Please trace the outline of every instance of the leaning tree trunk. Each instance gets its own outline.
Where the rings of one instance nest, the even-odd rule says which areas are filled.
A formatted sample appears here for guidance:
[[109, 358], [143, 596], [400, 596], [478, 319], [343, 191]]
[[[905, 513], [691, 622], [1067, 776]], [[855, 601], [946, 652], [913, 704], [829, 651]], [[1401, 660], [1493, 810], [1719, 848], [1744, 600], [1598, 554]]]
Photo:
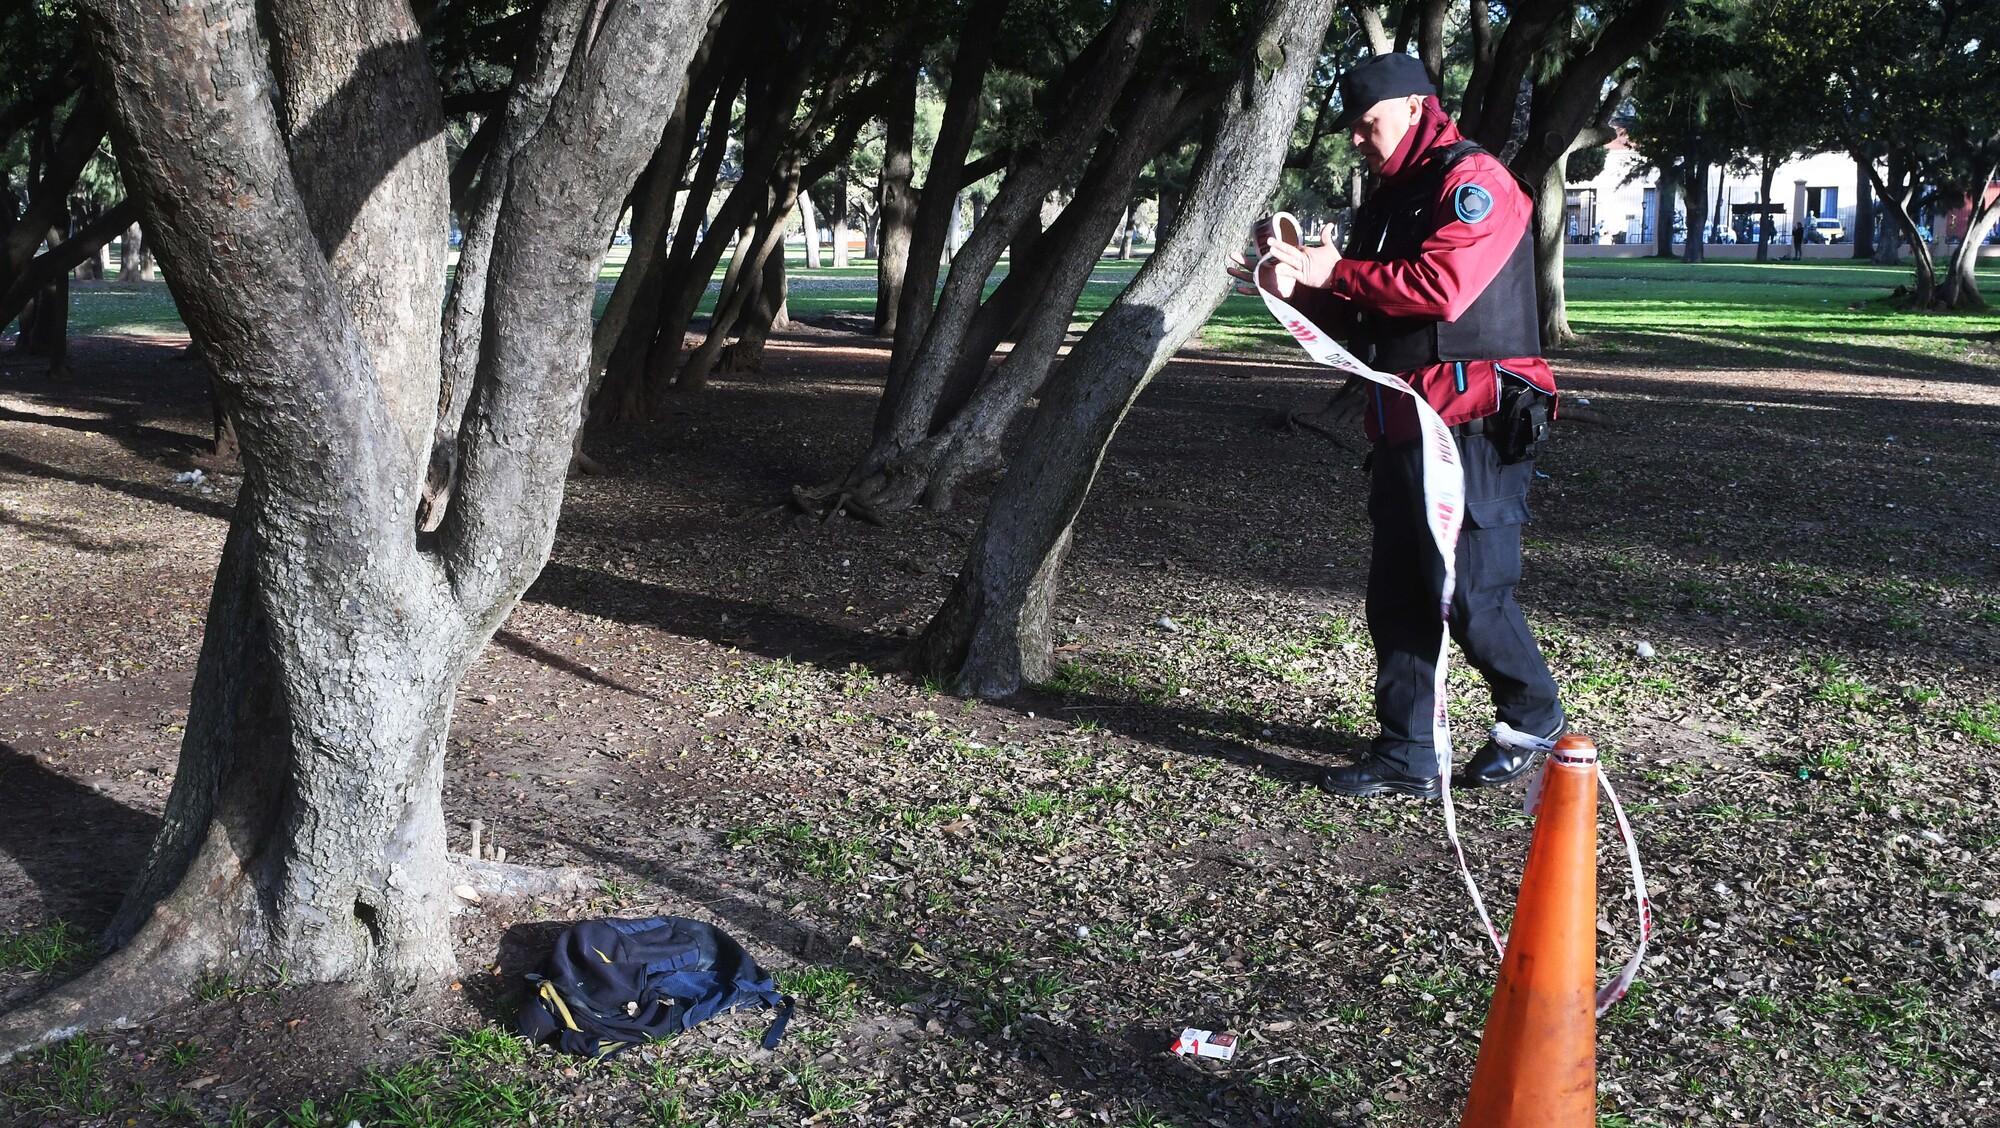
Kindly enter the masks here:
[[2000, 217], [2000, 196], [1986, 198], [1985, 187], [1994, 177], [1990, 170], [1987, 175], [1977, 181], [1971, 196], [1976, 205], [1967, 218], [1967, 227], [1954, 253], [1940, 286], [1940, 301], [1948, 308], [1959, 310], [1984, 310], [1988, 306], [1979, 291], [1976, 276], [1980, 248]]
[[1106, 120], [1136, 66], [1160, 0], [1124, 0], [1092, 43], [1070, 96], [1063, 103], [1073, 109], [1053, 121], [1046, 137], [1012, 166], [984, 220], [954, 258], [932, 317], [903, 378], [887, 385], [876, 415], [872, 442], [844, 480], [851, 484], [865, 483], [920, 444], [929, 433], [937, 402], [957, 361], [980, 304], [987, 281], [1001, 254], [1039, 213], [1044, 200], [1099, 138]]
[[1059, 570], [1073, 537], [1073, 526], [1109, 441], [1138, 394], [1178, 347], [1204, 323], [1225, 295], [1220, 278], [1226, 256], [1269, 200], [1332, 9], [1331, 0], [1272, 0], [1250, 56], [1264, 65], [1243, 65], [1193, 175], [1187, 205], [1172, 232], [1054, 375], [1030, 426], [1027, 441], [992, 500], [950, 596], [912, 649], [916, 668], [949, 677], [959, 692], [1000, 697], [1051, 673], [1048, 624]]
[[740, 327], [742, 339], [731, 350], [726, 371], [752, 371], [761, 366], [762, 350], [773, 319], [784, 304], [785, 286], [783, 239], [786, 222], [799, 197], [800, 164], [796, 157], [789, 157], [772, 189], [770, 206], [746, 244], [739, 244], [740, 268], [732, 262], [733, 288], [726, 280], [706, 337], [686, 364], [675, 386], [680, 391], [699, 391], [722, 354], [729, 335]]
[[[712, 119], [669, 246], [664, 252], [651, 255], [618, 325], [602, 324], [593, 342], [593, 356], [604, 355], [598, 382], [588, 401], [591, 421], [598, 425], [633, 422], [645, 415], [649, 394], [648, 378], [650, 354], [670, 341], [676, 360], [688, 321], [694, 314], [729, 235], [709, 222], [706, 210], [729, 147], [729, 124], [736, 95], [744, 80], [741, 71], [733, 71], [714, 94]], [[748, 187], [740, 182], [725, 200], [717, 220], [737, 214]], [[623, 278], [613, 295], [615, 305], [624, 286]]]
[[[1186, 81], [1161, 73], [1143, 85], [1128, 90], [1075, 193], [1054, 224], [1035, 241], [1032, 258], [1009, 273], [1009, 284], [1021, 272], [1022, 293], [1032, 300], [1011, 353], [981, 382], [992, 344], [972, 338], [957, 372], [972, 375], [977, 389], [947, 417], [932, 419], [933, 432], [858, 489], [863, 503], [875, 510], [906, 507], [920, 498], [932, 512], [949, 509], [961, 484], [1000, 465], [1004, 434], [1045, 381], [1068, 332], [1076, 305], [1120, 219], [1135, 180], [1147, 161], [1188, 123], [1178, 120]], [[1204, 20], [1184, 29], [1193, 36], [1206, 28]]]
[[[322, 6], [298, 0], [192, 0], [172, 10], [145, 0], [89, 0], [87, 22], [110, 81], [123, 176], [147, 206], [177, 304], [222, 387], [244, 449], [246, 477], [218, 572], [176, 781], [157, 841], [110, 938], [121, 945], [93, 970], [0, 1019], [0, 1058], [98, 1026], [130, 1024], [185, 996], [199, 971], [251, 976], [279, 966], [294, 983], [347, 980], [391, 992], [438, 984], [456, 971], [450, 925], [453, 881], [467, 879], [447, 856], [441, 793], [443, 744], [458, 679], [541, 568], [551, 544], [584, 383], [596, 265], [634, 177], [674, 98], [713, 0], [609, 6], [574, 55], [542, 129], [514, 161], [490, 269], [486, 340], [463, 431], [463, 479], [436, 537], [419, 542], [413, 518], [438, 397], [447, 187], [440, 95], [410, 6], [389, 0]], [[576, 17], [583, 5], [557, 2], [544, 18]]]
[[1907, 209], [1912, 192], [1911, 177], [1906, 164], [1898, 154], [1893, 152], [1889, 155], [1886, 181], [1880, 179], [1871, 162], [1861, 164], [1861, 173], [1869, 179], [1875, 190], [1877, 224], [1873, 262], [1879, 265], [1900, 265], [1900, 245], [1905, 230], [1903, 212]]
[[875, 231], [877, 266], [877, 292], [873, 331], [876, 337], [895, 337], [905, 276], [908, 270], [914, 221], [918, 203], [912, 184], [914, 137], [919, 71], [916, 59], [907, 57], [894, 63], [889, 110], [885, 116], [885, 134]]
[[[1906, 166], [1901, 172], [1903, 179], [1895, 180], [1895, 191], [1878, 179], [1875, 183], [1878, 197], [1902, 238], [1911, 247], [1915, 274], [1912, 290], [1912, 305], [1918, 309], [1928, 309], [1936, 298], [1936, 271], [1930, 243], [1923, 238], [1919, 225], [1910, 207], [1918, 185]], [[1896, 159], [1892, 155], [1891, 164], [1892, 177], [1898, 172]], [[1871, 178], [1879, 176], [1870, 165], [1867, 170]], [[1894, 245], [1896, 239], [1886, 239], [1885, 243]]]
[[[965, 19], [951, 71], [952, 79], [921, 195], [912, 218], [902, 275], [897, 279], [896, 306], [889, 331], [894, 337], [883, 402], [894, 399], [905, 378], [930, 319], [940, 269], [958, 249], [960, 192], [965, 163], [979, 125], [982, 87], [1009, 0], [977, 0]], [[891, 183], [885, 166], [885, 186]]]

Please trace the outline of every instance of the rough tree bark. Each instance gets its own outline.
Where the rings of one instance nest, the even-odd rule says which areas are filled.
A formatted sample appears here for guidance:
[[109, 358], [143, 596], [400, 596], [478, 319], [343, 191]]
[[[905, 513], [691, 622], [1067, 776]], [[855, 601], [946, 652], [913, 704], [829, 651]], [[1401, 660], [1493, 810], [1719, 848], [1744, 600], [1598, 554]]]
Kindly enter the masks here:
[[[1016, 284], [1025, 311], [1014, 314], [1012, 296], [995, 295], [986, 305], [999, 307], [1004, 324], [1017, 322], [1014, 347], [990, 373], [987, 362], [997, 341], [985, 338], [977, 326], [968, 334], [946, 392], [932, 418], [930, 434], [857, 490], [864, 504], [877, 508], [904, 508], [919, 499], [934, 512], [949, 509], [961, 484], [1001, 465], [1003, 436], [1046, 380], [1068, 333], [1075, 307], [1119, 221], [1139, 172], [1168, 139], [1181, 135], [1213, 101], [1209, 96], [1186, 97], [1186, 78], [1169, 68], [1126, 90], [1112, 116], [1109, 128], [1065, 209], [1002, 284]], [[1192, 38], [1206, 28], [1206, 12], [1198, 12], [1186, 29]]]
[[887, 387], [877, 413], [872, 443], [836, 490], [842, 492], [880, 477], [883, 470], [906, 455], [929, 435], [937, 403], [959, 356], [982, 299], [984, 285], [1002, 252], [1036, 220], [1045, 197], [1078, 163], [1096, 140], [1139, 59], [1143, 42], [1159, 6], [1159, 0], [1124, 0], [1064, 79], [1065, 91], [1051, 103], [1063, 108], [1042, 139], [1016, 160], [984, 218], [954, 259], [935, 309], [903, 379]]
[[215, 373], [242, 444], [245, 480], [217, 575], [176, 781], [153, 849], [111, 932], [115, 950], [93, 970], [0, 1020], [0, 1057], [97, 1026], [130, 1024], [174, 1001], [208, 967], [245, 975], [280, 964], [295, 982], [350, 981], [388, 992], [435, 985], [456, 970], [448, 926], [452, 880], [440, 794], [444, 742], [457, 680], [540, 569], [552, 542], [585, 376], [596, 265], [631, 184], [674, 99], [713, 0], [595, 6], [546, 118], [512, 162], [488, 272], [485, 335], [461, 438], [461, 482], [435, 538], [419, 542], [414, 517], [438, 399], [447, 177], [439, 94], [409, 5], [387, 0], [324, 7], [301, 0], [199, 0], [169, 7], [138, 0], [90, 0], [86, 14], [113, 104], [124, 169], [170, 266], [168, 284]]
[[1872, 161], [1872, 157], [1863, 149], [1857, 148], [1850, 152], [1857, 168], [1856, 201], [1852, 257], [1856, 259], [1871, 259], [1875, 250], [1875, 228], [1876, 224], [1873, 193], [1869, 175], [1861, 166]]
[[1964, 310], [1984, 310], [1988, 306], [1979, 291], [1976, 275], [1980, 249], [2000, 216], [2000, 196], [1988, 196], [1986, 189], [2000, 169], [1988, 167], [1984, 175], [1969, 182], [1973, 185], [1968, 194], [1973, 208], [1967, 216], [1967, 226], [1939, 284], [1939, 300], [1946, 308]]
[[1048, 676], [1052, 664], [1048, 624], [1060, 568], [1073, 536], [1073, 524], [1117, 426], [1150, 379], [1211, 314], [1223, 297], [1222, 263], [1269, 200], [1332, 11], [1332, 0], [1274, 0], [1264, 8], [1252, 48], [1195, 169], [1183, 214], [1170, 235], [1065, 361], [1046, 389], [1023, 446], [993, 498], [951, 594], [912, 650], [915, 667], [950, 678], [958, 692], [999, 697]]
[[[898, 282], [897, 308], [889, 331], [895, 337], [886, 384], [892, 390], [904, 381], [929, 320], [941, 264], [948, 259], [958, 225], [959, 193], [967, 157], [980, 120], [981, 91], [1009, 0], [975, 0], [960, 30], [951, 70], [951, 81], [931, 159], [911, 224], [904, 270]], [[885, 402], [893, 395], [885, 391]]]
[[873, 332], [878, 337], [896, 336], [904, 282], [909, 264], [913, 224], [918, 203], [912, 183], [914, 173], [913, 156], [920, 67], [915, 56], [906, 55], [892, 64], [888, 112], [884, 116], [884, 151], [878, 189], [875, 230], [877, 269], [877, 293]]
[[1690, 160], [1688, 164], [1689, 172], [1682, 186], [1686, 207], [1686, 235], [1683, 245], [1682, 260], [1688, 263], [1705, 262], [1704, 226], [1707, 220], [1708, 199], [1706, 194], [1708, 167], [1707, 161]]
[[833, 268], [844, 269], [849, 265], [848, 186], [847, 172], [844, 166], [835, 177], [831, 190], [830, 227], [833, 243]]
[[[1918, 184], [1915, 176], [1907, 165], [1900, 166], [1897, 157], [1892, 154], [1890, 162], [1891, 179], [1885, 182], [1871, 165], [1865, 166], [1884, 211], [1894, 224], [1898, 235], [1911, 249], [1915, 274], [1912, 292], [1912, 304], [1919, 309], [1929, 308], [1936, 297], [1936, 270], [1931, 245], [1922, 235], [1913, 207]], [[1883, 239], [1888, 255], [1895, 255], [1896, 238]], [[1878, 248], [1878, 263], [1884, 256], [1884, 248]]]

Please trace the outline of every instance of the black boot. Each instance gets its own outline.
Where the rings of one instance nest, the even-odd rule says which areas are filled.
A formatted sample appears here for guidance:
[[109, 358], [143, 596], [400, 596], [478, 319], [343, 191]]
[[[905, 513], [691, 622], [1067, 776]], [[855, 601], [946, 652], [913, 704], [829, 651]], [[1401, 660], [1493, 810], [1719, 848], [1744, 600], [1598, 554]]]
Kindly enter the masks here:
[[1331, 793], [1349, 797], [1366, 798], [1397, 794], [1429, 799], [1440, 797], [1440, 780], [1434, 776], [1426, 778], [1406, 775], [1397, 767], [1381, 757], [1371, 756], [1358, 763], [1325, 771], [1319, 779], [1319, 787]]
[[[1468, 761], [1464, 770], [1455, 781], [1456, 785], [1467, 788], [1497, 786], [1511, 782], [1526, 773], [1538, 759], [1539, 752], [1531, 749], [1509, 748], [1490, 737], [1479, 751]], [[1563, 736], [1568, 730], [1566, 717], [1546, 739], [1552, 742]]]

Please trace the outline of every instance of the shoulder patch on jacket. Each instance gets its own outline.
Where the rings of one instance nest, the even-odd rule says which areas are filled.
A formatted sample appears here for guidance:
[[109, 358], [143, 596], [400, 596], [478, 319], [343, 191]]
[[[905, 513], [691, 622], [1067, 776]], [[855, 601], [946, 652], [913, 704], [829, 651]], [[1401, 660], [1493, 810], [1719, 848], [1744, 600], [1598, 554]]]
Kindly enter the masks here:
[[1493, 197], [1486, 189], [1477, 184], [1469, 183], [1459, 187], [1453, 197], [1454, 209], [1459, 220], [1469, 223], [1476, 223], [1486, 218], [1493, 209]]

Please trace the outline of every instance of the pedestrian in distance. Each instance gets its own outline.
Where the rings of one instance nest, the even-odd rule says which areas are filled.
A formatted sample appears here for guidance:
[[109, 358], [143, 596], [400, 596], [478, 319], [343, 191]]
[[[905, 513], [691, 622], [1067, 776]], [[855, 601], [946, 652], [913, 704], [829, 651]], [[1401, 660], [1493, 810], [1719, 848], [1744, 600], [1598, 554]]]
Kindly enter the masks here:
[[[1510, 783], [1530, 770], [1538, 751], [1516, 734], [1554, 740], [1568, 727], [1555, 683], [1515, 598], [1535, 451], [1554, 412], [1556, 387], [1540, 347], [1531, 228], [1532, 194], [1497, 157], [1459, 134], [1417, 58], [1394, 53], [1370, 59], [1343, 75], [1337, 132], [1344, 131], [1378, 182], [1355, 217], [1345, 249], [1274, 244], [1263, 282], [1329, 333], [1347, 336], [1360, 360], [1407, 379], [1437, 411], [1456, 438], [1465, 475], [1465, 522], [1456, 548], [1456, 584], [1450, 616], [1451, 635], [1489, 686], [1498, 724], [1457, 781], [1460, 787]], [[1362, 413], [1372, 445], [1367, 509], [1373, 530], [1365, 612], [1377, 659], [1374, 699], [1379, 730], [1363, 760], [1322, 774], [1321, 787], [1345, 796], [1440, 795], [1442, 758], [1432, 742], [1433, 684], [1442, 627], [1437, 601], [1444, 568], [1425, 520], [1418, 416], [1409, 398], [1369, 385]], [[1229, 272], [1254, 293], [1253, 264], [1238, 254]]]

